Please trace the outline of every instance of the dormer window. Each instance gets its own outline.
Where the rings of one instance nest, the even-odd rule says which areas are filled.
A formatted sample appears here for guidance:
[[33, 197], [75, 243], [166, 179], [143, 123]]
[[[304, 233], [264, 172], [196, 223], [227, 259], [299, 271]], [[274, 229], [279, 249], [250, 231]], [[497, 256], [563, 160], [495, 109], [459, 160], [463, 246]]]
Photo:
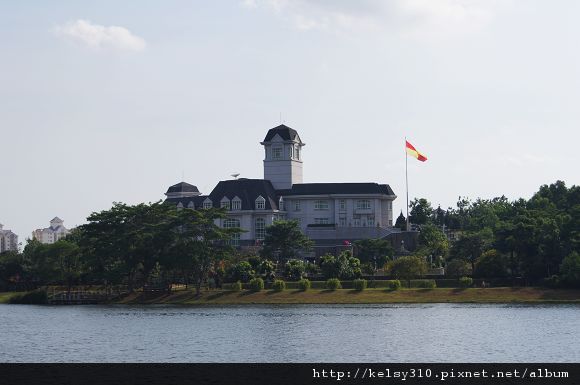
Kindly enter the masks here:
[[295, 158], [298, 160], [300, 160], [300, 146], [298, 145], [296, 146], [295, 147]]
[[194, 202], [192, 201], [190, 201], [188, 205], [188, 208], [194, 208]]
[[279, 202], [278, 208], [280, 211], [284, 211], [285, 210], [284, 201], [282, 197], [280, 197]]
[[232, 201], [231, 211], [232, 210], [241, 210], [241, 208], [242, 204], [241, 199], [236, 196]]
[[206, 209], [210, 209], [214, 206], [213, 205], [212, 201], [209, 198], [207, 199], [203, 202], [203, 208]]
[[223, 208], [227, 209], [225, 210], [230, 210], [230, 200], [226, 197], [225, 197], [221, 200], [220, 205], [220, 207]]
[[276, 160], [282, 159], [282, 148], [280, 147], [273, 147], [272, 150], [272, 157], [275, 161]]
[[264, 210], [265, 208], [265, 199], [261, 196], [259, 196], [255, 201], [255, 206], [256, 210]]
[[182, 209], [184, 207], [182, 203], [180, 201], [177, 205], [177, 206], [178, 209]]

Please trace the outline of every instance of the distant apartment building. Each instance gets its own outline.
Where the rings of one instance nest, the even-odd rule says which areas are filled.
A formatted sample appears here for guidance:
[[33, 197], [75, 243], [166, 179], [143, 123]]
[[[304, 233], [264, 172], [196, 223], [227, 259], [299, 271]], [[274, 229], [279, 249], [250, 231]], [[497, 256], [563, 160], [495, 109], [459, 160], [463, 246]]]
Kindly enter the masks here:
[[3, 226], [4, 225], [0, 224], [0, 253], [8, 251], [18, 251], [18, 236], [10, 230], [3, 230]]
[[63, 220], [55, 216], [50, 222], [50, 227], [36, 230], [32, 233], [33, 238], [44, 244], [50, 244], [54, 243], [63, 238], [70, 233], [70, 230], [66, 229], [63, 224]]

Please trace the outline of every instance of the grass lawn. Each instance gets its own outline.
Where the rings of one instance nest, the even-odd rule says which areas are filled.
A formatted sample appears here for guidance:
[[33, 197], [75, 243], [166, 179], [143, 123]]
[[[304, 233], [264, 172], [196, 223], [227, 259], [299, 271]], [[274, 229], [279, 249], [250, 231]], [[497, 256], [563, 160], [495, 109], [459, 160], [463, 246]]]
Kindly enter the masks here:
[[423, 289], [403, 289], [396, 291], [391, 291], [383, 289], [370, 289], [360, 292], [349, 289], [343, 289], [334, 291], [324, 290], [310, 290], [306, 292], [291, 290], [276, 292], [269, 290], [258, 292], [243, 291], [237, 292], [217, 290], [203, 291], [201, 297], [197, 298], [193, 290], [186, 290], [167, 294], [157, 295], [137, 293], [126, 297], [116, 303], [169, 304], [200, 305], [205, 304], [351, 304], [396, 303], [563, 303], [580, 303], [580, 290], [557, 290], [541, 288], [525, 287], [527, 288], [471, 288], [467, 289], [449, 288]]
[[17, 294], [21, 294], [22, 293], [10, 292], [0, 292], [0, 304], [4, 304], [9, 302], [9, 299], [13, 296]]

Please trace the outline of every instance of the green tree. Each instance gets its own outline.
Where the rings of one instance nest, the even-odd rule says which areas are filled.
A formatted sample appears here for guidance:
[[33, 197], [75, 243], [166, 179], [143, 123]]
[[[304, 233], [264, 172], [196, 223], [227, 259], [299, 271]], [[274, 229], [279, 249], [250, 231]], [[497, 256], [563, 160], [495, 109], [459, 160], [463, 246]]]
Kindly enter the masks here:
[[242, 261], [238, 263], [231, 267], [229, 274], [231, 280], [235, 281], [239, 281], [244, 283], [248, 282], [255, 277], [255, 271], [252, 266], [248, 261]]
[[362, 264], [369, 264], [374, 267], [374, 273], [379, 268], [384, 266], [386, 262], [392, 258], [395, 253], [390, 241], [382, 239], [366, 239], [362, 240], [358, 240], [353, 243], [356, 251], [356, 255]]
[[565, 257], [560, 268], [561, 275], [561, 279], [564, 284], [573, 287], [580, 287], [580, 254], [574, 251]]
[[397, 279], [401, 279], [409, 281], [409, 288], [410, 286], [410, 280], [414, 278], [422, 277], [427, 273], [428, 269], [427, 264], [423, 258], [416, 256], [404, 256], [396, 259], [392, 261], [387, 264], [387, 269], [391, 275]]
[[266, 227], [266, 234], [260, 254], [264, 257], [275, 260], [283, 260], [294, 259], [298, 257], [300, 252], [309, 251], [314, 243], [302, 233], [296, 221], [278, 220], [271, 225]]
[[474, 275], [478, 277], [489, 278], [502, 278], [507, 277], [508, 273], [508, 262], [504, 255], [500, 254], [496, 249], [490, 249], [482, 254], [477, 263], [474, 271]]
[[399, 229], [402, 231], [406, 231], [406, 219], [401, 209], [400, 215], [397, 218], [394, 227]]
[[337, 257], [330, 254], [321, 257], [320, 265], [322, 273], [326, 279], [333, 278], [348, 279], [359, 278], [362, 274], [360, 260], [353, 257], [351, 252], [349, 250], [341, 252]]
[[176, 230], [176, 240], [175, 245], [187, 255], [193, 262], [193, 274], [197, 297], [201, 294], [201, 287], [203, 283], [207, 281], [210, 272], [218, 266], [220, 262], [230, 257], [233, 252], [233, 248], [230, 244], [231, 239], [242, 231], [240, 228], [221, 228], [214, 223], [226, 217], [225, 209], [211, 209], [203, 210], [183, 209], [176, 212], [173, 226]]
[[428, 256], [430, 255], [434, 258], [446, 256], [449, 250], [449, 242], [443, 232], [437, 227], [434, 225], [429, 224], [422, 226], [418, 240], [419, 247], [417, 253], [420, 256]]
[[459, 239], [455, 241], [450, 251], [450, 259], [461, 259], [469, 262], [473, 272], [475, 269], [475, 265], [481, 256], [491, 245], [493, 235], [489, 229], [478, 232], [464, 232]]
[[410, 209], [411, 209], [409, 214], [411, 223], [419, 225], [423, 225], [431, 223], [432, 219], [433, 211], [432, 207], [429, 201], [424, 198], [416, 199], [410, 202]]
[[453, 259], [447, 263], [445, 270], [445, 275], [452, 277], [457, 277], [468, 276], [472, 275], [473, 271], [471, 264], [464, 260], [460, 259]]

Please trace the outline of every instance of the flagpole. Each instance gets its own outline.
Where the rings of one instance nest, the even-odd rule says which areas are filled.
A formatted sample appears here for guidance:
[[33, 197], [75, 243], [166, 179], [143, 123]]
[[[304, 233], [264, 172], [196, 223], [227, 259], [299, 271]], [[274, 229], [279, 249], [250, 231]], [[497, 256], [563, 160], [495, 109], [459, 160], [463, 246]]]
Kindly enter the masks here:
[[[408, 183], [408, 155], [406, 149], [405, 151], [405, 157], [406, 185], [406, 231], [410, 231], [409, 214], [409, 204]], [[405, 147], [407, 142], [405, 135]]]

